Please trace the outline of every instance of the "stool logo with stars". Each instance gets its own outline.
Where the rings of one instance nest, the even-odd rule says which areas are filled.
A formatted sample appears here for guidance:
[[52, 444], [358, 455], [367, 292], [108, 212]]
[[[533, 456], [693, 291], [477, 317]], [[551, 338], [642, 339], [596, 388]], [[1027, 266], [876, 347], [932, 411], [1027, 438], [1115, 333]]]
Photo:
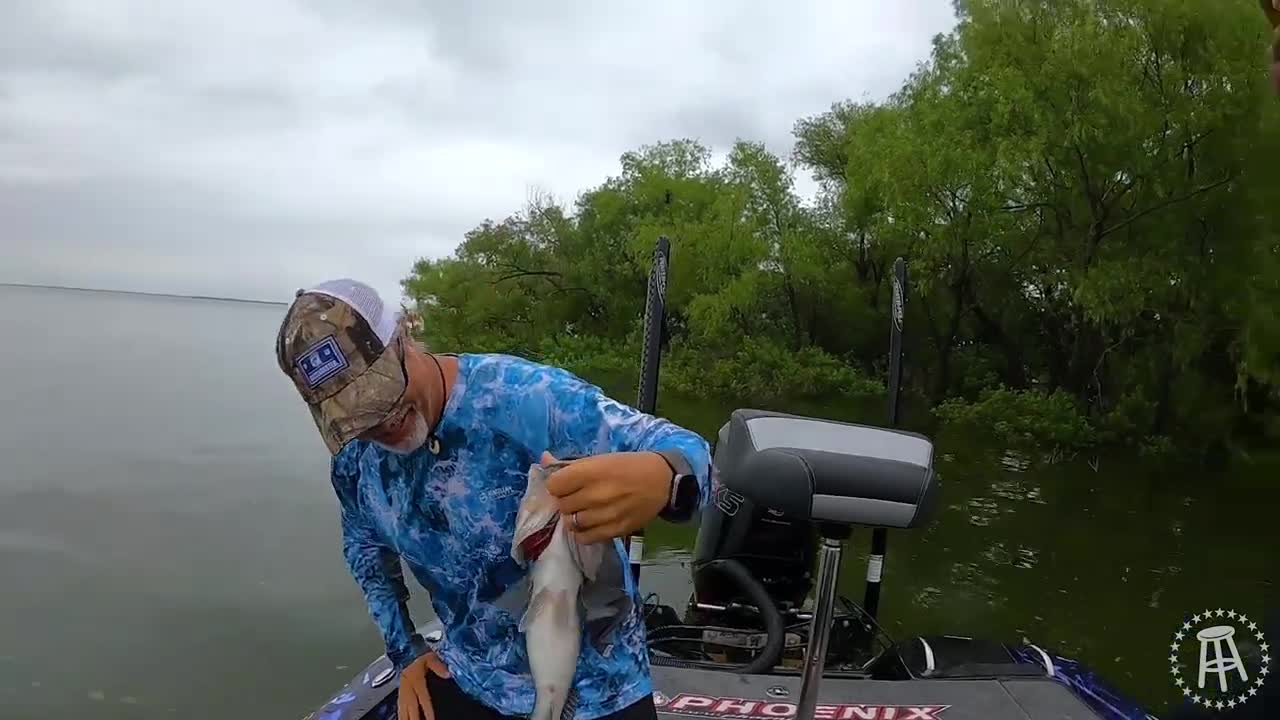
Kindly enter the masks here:
[[1187, 701], [1212, 710], [1230, 709], [1249, 702], [1260, 690], [1269, 672], [1270, 648], [1260, 627], [1243, 614], [1230, 610], [1217, 609], [1204, 611], [1189, 617], [1174, 634], [1170, 648], [1169, 661], [1174, 683]]

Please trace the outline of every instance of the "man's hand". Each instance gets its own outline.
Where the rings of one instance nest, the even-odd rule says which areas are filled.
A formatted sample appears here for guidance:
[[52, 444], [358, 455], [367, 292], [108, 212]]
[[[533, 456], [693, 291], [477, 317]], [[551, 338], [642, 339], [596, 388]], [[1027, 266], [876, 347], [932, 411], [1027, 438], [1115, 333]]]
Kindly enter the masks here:
[[[565, 467], [552, 474], [548, 481], [547, 490], [557, 498], [561, 515], [581, 543], [600, 542], [623, 536], [643, 528], [655, 518], [669, 500], [672, 478], [671, 468], [661, 456], [652, 452], [619, 452], [588, 457], [572, 461]], [[543, 452], [542, 464], [547, 465], [557, 461], [551, 454]]]
[[429, 670], [438, 677], [447, 678], [451, 676], [444, 663], [434, 651], [429, 651], [418, 658], [401, 673], [398, 695], [398, 710], [397, 719], [402, 720], [436, 720], [426, 682], [426, 674]]

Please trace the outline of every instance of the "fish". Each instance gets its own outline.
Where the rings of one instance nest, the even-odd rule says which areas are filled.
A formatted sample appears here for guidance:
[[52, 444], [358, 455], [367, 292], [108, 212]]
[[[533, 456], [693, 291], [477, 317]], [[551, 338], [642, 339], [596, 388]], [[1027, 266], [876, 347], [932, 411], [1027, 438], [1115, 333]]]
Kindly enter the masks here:
[[562, 520], [555, 500], [546, 487], [547, 478], [567, 463], [535, 464], [529, 468], [527, 489], [518, 509], [511, 553], [517, 562], [530, 568], [529, 602], [518, 626], [524, 636], [536, 693], [535, 705], [529, 720], [560, 720], [572, 688], [582, 637], [582, 617], [580, 597], [584, 584], [595, 580], [604, 558], [606, 543], [579, 543]]

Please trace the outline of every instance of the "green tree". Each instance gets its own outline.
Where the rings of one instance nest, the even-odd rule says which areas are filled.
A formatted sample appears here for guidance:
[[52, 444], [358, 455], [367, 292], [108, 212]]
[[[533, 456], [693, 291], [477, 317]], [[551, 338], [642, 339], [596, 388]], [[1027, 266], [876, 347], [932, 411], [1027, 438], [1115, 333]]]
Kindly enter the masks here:
[[709, 148], [690, 138], [658, 142], [621, 155], [619, 171], [563, 209], [540, 199], [500, 222], [484, 221], [449, 258], [419, 261], [403, 286], [427, 320], [428, 341], [439, 345], [520, 353], [591, 370], [632, 369], [638, 349], [650, 254], [657, 235], [673, 239], [668, 304], [670, 350], [663, 381], [689, 394], [770, 400], [860, 395], [881, 390], [887, 344], [888, 274], [895, 257], [906, 257], [910, 270], [907, 346], [911, 386], [939, 406], [938, 418], [997, 429], [1002, 438], [1066, 448], [1101, 441], [1169, 447], [1164, 435], [1221, 443], [1239, 432], [1280, 433], [1280, 163], [1280, 113], [1256, 58], [1265, 31], [1252, 8], [1202, 0], [971, 0], [957, 3], [958, 25], [935, 40], [931, 57], [883, 102], [835, 102], [827, 112], [796, 122], [794, 159], [822, 188], [812, 204], [797, 196], [791, 166], [759, 143], [740, 139], [717, 165]]

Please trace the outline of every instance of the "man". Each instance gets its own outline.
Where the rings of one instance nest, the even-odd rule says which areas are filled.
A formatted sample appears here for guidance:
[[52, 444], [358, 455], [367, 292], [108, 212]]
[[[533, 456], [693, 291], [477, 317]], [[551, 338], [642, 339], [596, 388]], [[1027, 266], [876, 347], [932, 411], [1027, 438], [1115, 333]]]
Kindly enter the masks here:
[[[503, 603], [528, 574], [510, 555], [515, 516], [533, 463], [578, 457], [548, 480], [565, 521], [584, 543], [610, 539], [620, 562], [626, 562], [620, 538], [661, 516], [678, 522], [690, 519], [710, 499], [710, 448], [699, 435], [621, 404], [566, 371], [502, 354], [434, 354], [414, 346], [398, 313], [392, 312], [370, 286], [343, 278], [300, 292], [284, 317], [277, 340], [277, 360], [307, 404], [332, 457], [331, 480], [339, 501], [344, 555], [400, 676], [398, 710], [400, 720], [521, 716], [532, 711], [535, 696], [524, 638], [517, 628], [522, 610]], [[576, 718], [655, 718], [639, 595], [628, 573], [621, 572], [630, 607], [600, 641], [582, 640], [574, 687]], [[408, 613], [401, 558], [426, 590], [445, 631], [437, 652], [428, 652]]]
[[1262, 9], [1269, 19], [1273, 32], [1273, 40], [1271, 52], [1272, 65], [1271, 70], [1272, 85], [1275, 92], [1280, 96], [1280, 0], [1259, 0]]

